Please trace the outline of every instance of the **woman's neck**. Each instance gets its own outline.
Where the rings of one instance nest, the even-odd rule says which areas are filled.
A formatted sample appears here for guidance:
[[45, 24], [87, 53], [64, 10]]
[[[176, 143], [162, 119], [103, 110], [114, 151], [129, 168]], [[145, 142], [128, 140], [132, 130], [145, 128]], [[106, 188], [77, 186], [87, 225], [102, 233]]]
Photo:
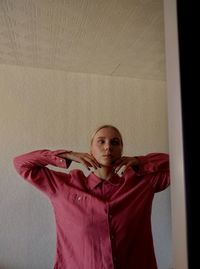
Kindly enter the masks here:
[[95, 170], [94, 173], [95, 175], [104, 180], [108, 180], [115, 174], [114, 169], [113, 167], [103, 166], [102, 167]]

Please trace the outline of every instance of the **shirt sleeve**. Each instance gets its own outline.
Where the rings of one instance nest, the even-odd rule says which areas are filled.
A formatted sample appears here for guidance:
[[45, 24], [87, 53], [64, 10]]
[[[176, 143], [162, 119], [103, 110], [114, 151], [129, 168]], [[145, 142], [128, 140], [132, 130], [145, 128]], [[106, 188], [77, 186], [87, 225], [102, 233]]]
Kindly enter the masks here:
[[13, 161], [15, 168], [19, 175], [21, 175], [24, 179], [49, 196], [51, 196], [56, 193], [57, 189], [63, 185], [63, 182], [66, 181], [70, 182], [71, 178], [70, 174], [52, 170], [46, 166], [51, 165], [62, 168], [67, 168], [70, 164], [72, 162], [58, 156], [58, 155], [62, 153], [67, 152], [66, 150], [60, 150], [52, 151], [45, 149], [43, 150], [38, 150], [34, 151], [15, 157]]
[[163, 190], [167, 188], [170, 184], [169, 162], [169, 155], [165, 153], [150, 153], [145, 156], [141, 156], [137, 157], [139, 161], [139, 164], [138, 175], [145, 177], [150, 181], [154, 189], [154, 192], [158, 192]]

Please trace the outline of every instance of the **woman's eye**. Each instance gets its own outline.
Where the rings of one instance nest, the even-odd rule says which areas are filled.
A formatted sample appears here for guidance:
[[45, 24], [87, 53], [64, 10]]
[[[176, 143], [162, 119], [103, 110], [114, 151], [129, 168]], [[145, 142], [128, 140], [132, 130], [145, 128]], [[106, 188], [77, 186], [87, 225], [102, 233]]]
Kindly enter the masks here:
[[117, 140], [115, 140], [111, 142], [113, 143], [111, 144], [115, 145], [119, 145], [121, 143]]
[[100, 144], [103, 144], [104, 142], [104, 140], [98, 140], [99, 145]]

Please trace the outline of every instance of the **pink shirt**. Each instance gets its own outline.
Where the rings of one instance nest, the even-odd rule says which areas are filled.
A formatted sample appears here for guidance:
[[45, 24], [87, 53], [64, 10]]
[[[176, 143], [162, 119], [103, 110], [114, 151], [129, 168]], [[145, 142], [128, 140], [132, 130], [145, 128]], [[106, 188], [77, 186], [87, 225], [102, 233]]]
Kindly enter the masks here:
[[73, 170], [68, 173], [59, 171], [50, 170], [46, 165], [51, 165], [66, 168], [70, 165], [70, 160], [68, 163], [57, 155], [66, 151], [62, 150], [53, 151], [47, 150], [39, 150], [19, 156], [14, 159], [14, 165], [19, 174], [29, 182], [48, 196], [52, 204], [55, 214], [57, 237], [57, 248], [54, 269], [157, 269], [153, 245], [151, 226], [151, 212], [154, 193], [161, 191], [169, 186], [169, 164], [168, 155], [164, 153], [152, 153], [145, 156], [138, 157], [139, 161], [139, 168], [136, 172], [131, 168], [127, 169], [122, 177], [115, 175], [111, 180], [107, 181], [102, 180], [92, 173], [87, 177], [80, 169]]

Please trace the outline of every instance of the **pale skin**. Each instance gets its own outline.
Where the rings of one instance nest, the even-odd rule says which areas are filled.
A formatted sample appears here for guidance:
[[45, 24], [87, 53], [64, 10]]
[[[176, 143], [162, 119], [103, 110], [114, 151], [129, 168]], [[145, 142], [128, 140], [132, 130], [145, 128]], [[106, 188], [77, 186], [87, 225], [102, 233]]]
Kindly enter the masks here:
[[66, 152], [59, 155], [61, 157], [75, 162], [80, 163], [88, 169], [91, 170], [91, 168], [94, 169], [94, 174], [101, 178], [103, 180], [108, 180], [116, 173], [121, 169], [122, 173], [129, 167], [138, 166], [138, 159], [135, 157], [122, 156], [123, 146], [120, 136], [116, 130], [111, 127], [107, 127], [101, 129], [95, 134], [91, 142], [90, 153], [74, 152], [75, 151], [70, 152]]

